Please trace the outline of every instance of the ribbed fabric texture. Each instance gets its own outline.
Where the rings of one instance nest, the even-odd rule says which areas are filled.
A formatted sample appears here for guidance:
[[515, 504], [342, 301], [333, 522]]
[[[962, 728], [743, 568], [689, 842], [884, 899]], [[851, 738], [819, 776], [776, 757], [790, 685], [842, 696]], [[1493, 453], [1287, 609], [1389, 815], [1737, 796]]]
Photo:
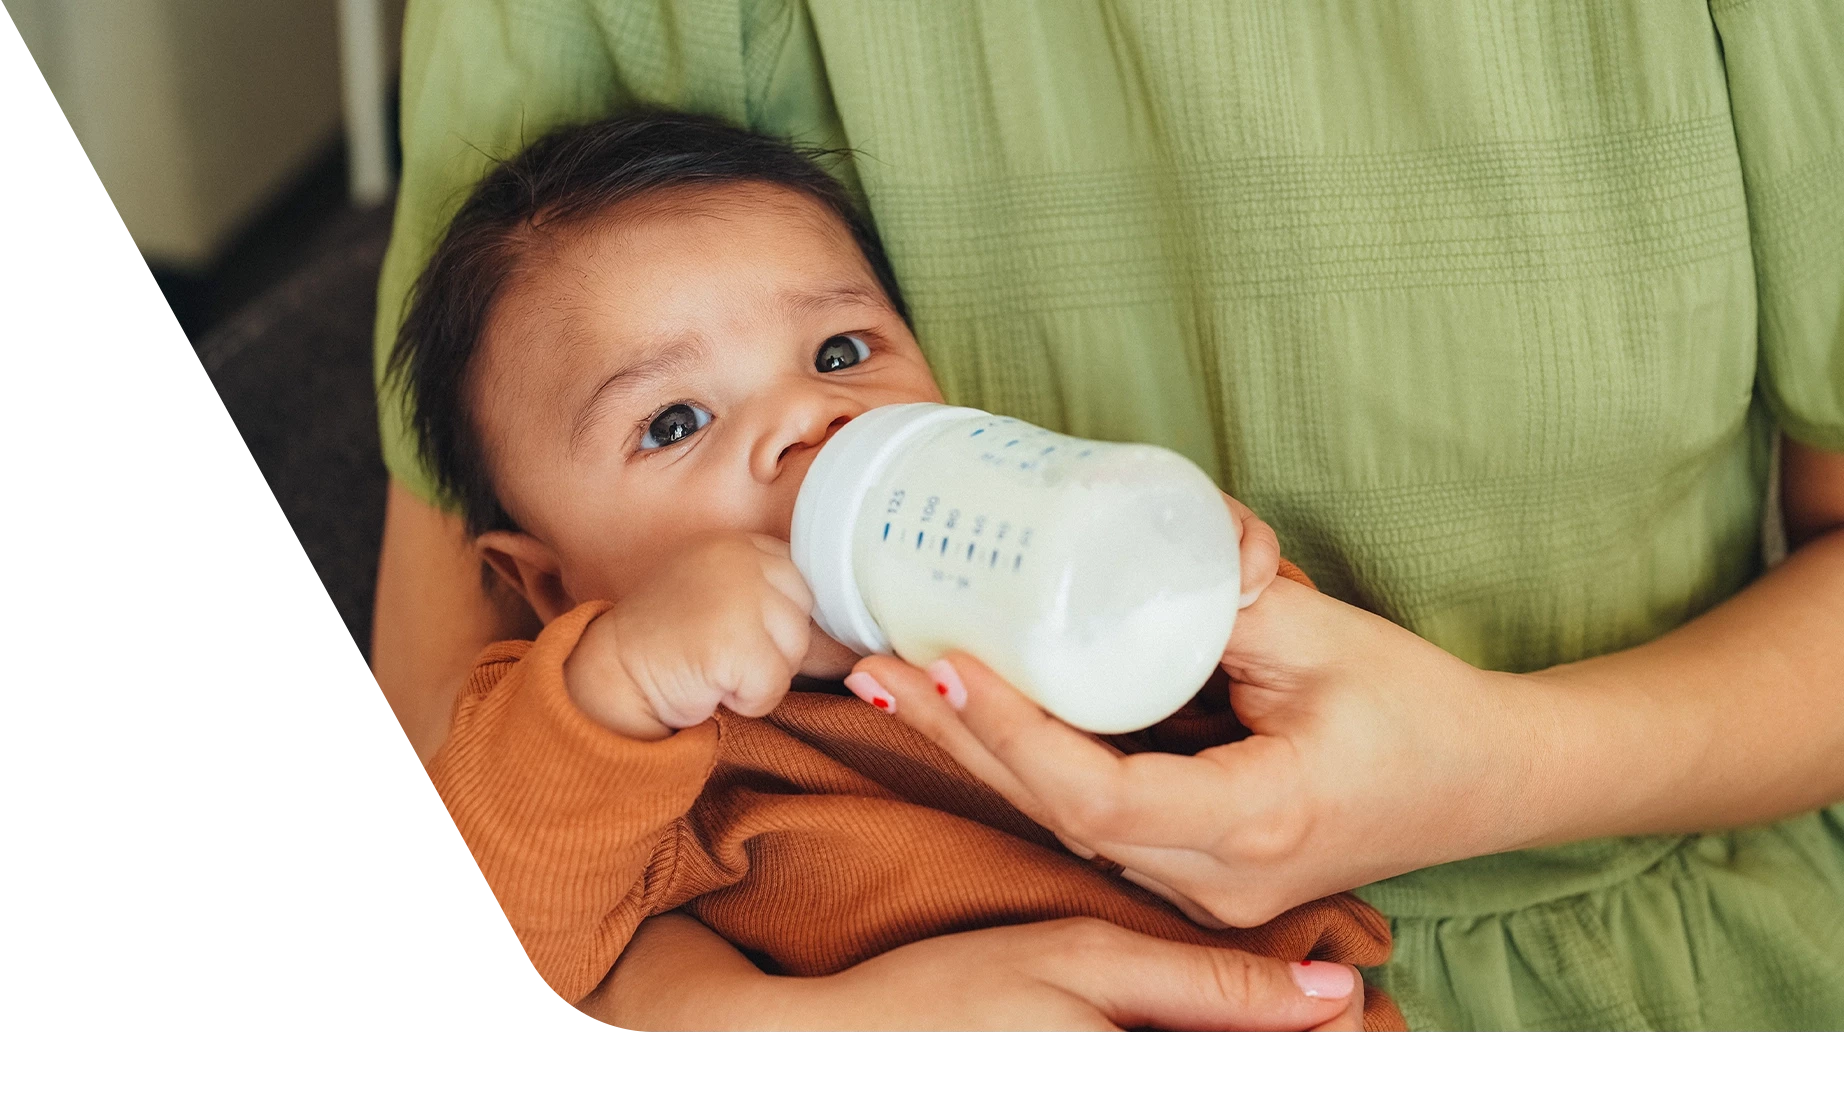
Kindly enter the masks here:
[[[794, 692], [765, 720], [729, 714], [657, 742], [619, 737], [581, 714], [564, 689], [563, 664], [587, 625], [608, 606], [591, 602], [551, 624], [536, 641], [495, 644], [479, 661], [462, 694], [450, 739], [429, 772], [541, 976], [568, 1001], [581, 1000], [604, 978], [644, 917], [683, 907], [734, 944], [790, 975], [830, 974], [912, 941], [970, 929], [1079, 916], [1093, 916], [1151, 936], [1299, 960], [1311, 958], [1375, 966], [1388, 956], [1390, 939], [1382, 916], [1353, 896], [1339, 894], [1288, 912], [1258, 929], [1210, 931], [1194, 925], [1163, 901], [1082, 861], [919, 735], [850, 697]], [[1192, 708], [1174, 720], [1173, 746], [1154, 728], [1138, 737], [1138, 747], [1190, 748], [1227, 738], [1233, 715], [1219, 705]], [[1366, 1028], [1401, 1029], [1401, 1016], [1384, 993], [1372, 991], [1366, 999]]]

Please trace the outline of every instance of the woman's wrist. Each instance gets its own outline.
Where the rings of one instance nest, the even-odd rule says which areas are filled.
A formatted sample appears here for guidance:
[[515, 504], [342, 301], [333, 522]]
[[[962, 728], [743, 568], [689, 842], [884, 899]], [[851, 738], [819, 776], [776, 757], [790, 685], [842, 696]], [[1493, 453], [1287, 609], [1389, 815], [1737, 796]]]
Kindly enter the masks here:
[[1692, 756], [1688, 752], [1656, 753], [1657, 738], [1672, 735], [1683, 748], [1695, 744], [1695, 730], [1676, 724], [1677, 710], [1634, 684], [1616, 668], [1597, 666], [1603, 657], [1523, 675], [1499, 674], [1513, 721], [1511, 728], [1522, 790], [1502, 850], [1556, 845], [1599, 837], [1646, 832], [1656, 801], [1670, 792], [1671, 770]]
[[[1431, 853], [1415, 866], [1433, 865], [1540, 845], [1551, 838], [1563, 819], [1555, 781], [1558, 767], [1567, 762], [1560, 739], [1569, 731], [1563, 724], [1574, 712], [1550, 685], [1531, 676], [1468, 667], [1471, 680], [1456, 700], [1437, 700], [1450, 708], [1449, 774], [1443, 785], [1428, 784], [1422, 789], [1446, 800], [1449, 811], [1430, 828], [1447, 830], [1447, 844], [1430, 844]], [[1436, 719], [1424, 721], [1424, 728], [1438, 728]]]
[[645, 919], [613, 970], [597, 989], [577, 1005], [586, 1014], [616, 1026], [638, 1030], [803, 1030], [824, 1027], [821, 984], [832, 979], [776, 976], [763, 972], [713, 931], [683, 912], [673, 912]]
[[1481, 854], [1503, 852], [1569, 840], [1561, 832], [1571, 820], [1565, 772], [1577, 759], [1566, 740], [1579, 728], [1573, 722], [1581, 713], [1574, 694], [1540, 675], [1481, 671], [1481, 683], [1490, 707], [1481, 720], [1492, 725], [1492, 733], [1481, 732], [1475, 742], [1496, 749], [1494, 789], [1488, 809], [1482, 816], [1486, 824]]
[[1520, 676], [1487, 674], [1492, 703], [1503, 713], [1495, 736], [1507, 739], [1505, 781], [1525, 781], [1524, 795], [1508, 815], [1501, 848], [1550, 845], [1601, 837], [1691, 833], [1776, 820], [1844, 798], [1844, 740], [1833, 681], [1843, 663], [1844, 541], [1820, 537], [1737, 596], [1673, 632], [1638, 646]]

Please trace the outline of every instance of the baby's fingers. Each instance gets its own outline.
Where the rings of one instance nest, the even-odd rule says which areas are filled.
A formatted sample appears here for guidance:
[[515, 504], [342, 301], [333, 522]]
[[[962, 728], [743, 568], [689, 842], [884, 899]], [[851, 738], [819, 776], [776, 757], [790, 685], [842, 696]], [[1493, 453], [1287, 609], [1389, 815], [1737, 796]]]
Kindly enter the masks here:
[[722, 705], [741, 715], [760, 718], [773, 710], [787, 694], [795, 669], [777, 652], [756, 654], [752, 659], [740, 657], [733, 675], [725, 677], [727, 693], [721, 700]]
[[813, 626], [808, 611], [782, 595], [776, 594], [762, 599], [762, 628], [773, 648], [790, 667], [797, 670], [807, 654], [811, 641]]
[[787, 544], [770, 537], [751, 534], [750, 539], [761, 554], [760, 560], [763, 575], [769, 585], [792, 602], [805, 613], [810, 613], [814, 605], [814, 599], [809, 586], [790, 557]]
[[742, 627], [720, 657], [716, 679], [724, 693], [721, 704], [740, 714], [756, 718], [771, 712], [785, 696], [808, 647], [811, 625], [805, 613], [777, 594], [764, 601], [760, 624]]

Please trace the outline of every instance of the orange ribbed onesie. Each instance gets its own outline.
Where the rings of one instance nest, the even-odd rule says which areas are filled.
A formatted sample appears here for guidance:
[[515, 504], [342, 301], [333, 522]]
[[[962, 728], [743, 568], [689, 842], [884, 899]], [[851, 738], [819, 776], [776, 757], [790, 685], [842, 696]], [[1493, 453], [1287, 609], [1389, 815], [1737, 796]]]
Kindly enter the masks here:
[[[724, 713], [657, 742], [621, 737], [586, 717], [567, 695], [562, 666], [585, 628], [609, 604], [588, 602], [553, 623], [533, 642], [501, 642], [483, 652], [460, 696], [450, 738], [428, 771], [538, 971], [567, 1001], [578, 1002], [602, 981], [644, 917], [682, 908], [776, 973], [823, 976], [922, 938], [972, 929], [1087, 915], [1163, 939], [1229, 947], [1291, 960], [1320, 959], [1374, 966], [1389, 956], [1390, 940], [1384, 917], [1349, 893], [1299, 907], [1256, 929], [1211, 931], [1197, 926], [1162, 900], [1081, 860], [920, 735], [849, 696], [795, 692], [762, 720]], [[1138, 746], [1189, 751], [1238, 736], [1218, 676], [1214, 709], [1207, 694], [1172, 719], [1137, 737]], [[1366, 1029], [1402, 1029], [1394, 1003], [1372, 989], [1366, 999]]]

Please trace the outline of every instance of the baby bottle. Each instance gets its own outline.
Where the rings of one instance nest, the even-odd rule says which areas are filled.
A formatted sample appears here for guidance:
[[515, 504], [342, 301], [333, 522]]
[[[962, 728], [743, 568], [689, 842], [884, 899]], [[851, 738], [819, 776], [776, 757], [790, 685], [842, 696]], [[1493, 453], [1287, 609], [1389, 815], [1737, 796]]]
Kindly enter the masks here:
[[1120, 734], [1149, 726], [1180, 708], [1209, 679], [1228, 641], [1239, 598], [1238, 535], [1227, 508], [1209, 477], [1182, 456], [1160, 447], [1081, 440], [972, 408], [915, 402], [872, 409], [839, 428], [815, 459], [798, 495], [791, 531], [792, 556], [816, 596], [814, 619], [828, 635], [861, 654], [889, 652], [922, 666], [953, 649], [975, 656], [1046, 710], [1081, 730]]

